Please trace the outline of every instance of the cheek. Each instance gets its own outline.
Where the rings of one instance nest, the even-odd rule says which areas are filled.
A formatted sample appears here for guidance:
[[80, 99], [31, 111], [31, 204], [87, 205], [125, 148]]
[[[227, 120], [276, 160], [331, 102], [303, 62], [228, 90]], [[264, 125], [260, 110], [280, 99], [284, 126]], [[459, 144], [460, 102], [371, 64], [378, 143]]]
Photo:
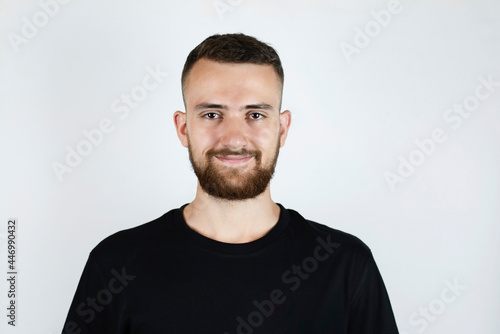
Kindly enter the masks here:
[[212, 148], [216, 146], [217, 138], [212, 131], [204, 131], [201, 129], [197, 129], [193, 132], [189, 132], [189, 138], [191, 146], [193, 153], [198, 154], [205, 154], [207, 150]]
[[255, 134], [253, 143], [256, 148], [266, 151], [267, 150], [274, 150], [276, 145], [277, 145], [279, 138], [279, 133], [276, 131], [272, 129], [258, 129]]

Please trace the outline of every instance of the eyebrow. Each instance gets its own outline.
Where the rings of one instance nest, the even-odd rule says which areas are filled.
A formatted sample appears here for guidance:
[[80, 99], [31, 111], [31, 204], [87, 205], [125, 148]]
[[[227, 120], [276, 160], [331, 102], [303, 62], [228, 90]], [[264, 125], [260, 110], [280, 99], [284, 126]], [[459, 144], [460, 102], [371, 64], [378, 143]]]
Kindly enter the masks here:
[[[211, 109], [215, 109], [228, 110], [228, 106], [226, 105], [210, 103], [201, 103], [196, 105], [194, 109], [200, 111], [198, 110]], [[271, 110], [274, 108], [270, 105], [265, 103], [261, 103], [257, 104], [250, 104], [243, 107], [239, 110], [257, 109], [262, 110]]]

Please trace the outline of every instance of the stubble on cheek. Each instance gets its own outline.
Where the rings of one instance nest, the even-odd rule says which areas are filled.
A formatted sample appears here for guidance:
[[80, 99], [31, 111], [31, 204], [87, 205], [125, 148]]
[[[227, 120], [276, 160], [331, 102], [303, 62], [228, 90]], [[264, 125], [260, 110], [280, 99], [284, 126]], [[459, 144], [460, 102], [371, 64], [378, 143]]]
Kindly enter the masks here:
[[[279, 152], [279, 142], [277, 145], [275, 155], [267, 166], [262, 167], [262, 153], [258, 150], [245, 150], [235, 151], [228, 149], [223, 149], [217, 150], [211, 149], [207, 150], [200, 161], [195, 160], [194, 154], [191, 143], [188, 136], [189, 158], [194, 171], [199, 181], [201, 188], [207, 193], [213, 197], [230, 200], [242, 200], [256, 197], [265, 191], [274, 173], [277, 156]], [[232, 167], [220, 165], [213, 160], [218, 156], [224, 156], [226, 155], [237, 155], [252, 156], [255, 161], [255, 165], [248, 171], [248, 167]]]

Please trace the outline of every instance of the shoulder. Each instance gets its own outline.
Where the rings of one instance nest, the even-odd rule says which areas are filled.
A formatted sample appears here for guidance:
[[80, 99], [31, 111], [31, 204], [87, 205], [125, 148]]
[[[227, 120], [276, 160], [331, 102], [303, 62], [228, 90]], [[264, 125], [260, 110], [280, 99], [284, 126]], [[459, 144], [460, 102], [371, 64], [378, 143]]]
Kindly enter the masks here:
[[155, 253], [161, 244], [169, 239], [175, 239], [175, 235], [176, 229], [174, 225], [175, 217], [178, 213], [179, 209], [173, 209], [151, 221], [135, 227], [119, 231], [107, 237], [97, 244], [91, 252], [90, 257], [100, 262], [125, 262], [132, 257], [137, 257], [141, 253]]
[[291, 228], [304, 237], [312, 240], [314, 239], [316, 243], [323, 243], [337, 244], [340, 252], [340, 250], [345, 254], [353, 255], [358, 257], [362, 257], [366, 260], [372, 257], [370, 248], [359, 238], [351, 234], [305, 218], [295, 210], [291, 209], [287, 209], [290, 215]]

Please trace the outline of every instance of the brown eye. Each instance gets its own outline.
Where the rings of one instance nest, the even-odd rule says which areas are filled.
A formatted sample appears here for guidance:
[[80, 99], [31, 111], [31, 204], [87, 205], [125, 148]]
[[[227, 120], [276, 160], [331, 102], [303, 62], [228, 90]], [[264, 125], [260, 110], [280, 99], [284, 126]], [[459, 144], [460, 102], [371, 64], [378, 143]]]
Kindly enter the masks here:
[[251, 119], [256, 120], [264, 118], [264, 115], [260, 113], [251, 113], [250, 116]]
[[213, 112], [210, 112], [203, 115], [204, 118], [212, 119], [216, 119], [218, 116], [218, 114]]

